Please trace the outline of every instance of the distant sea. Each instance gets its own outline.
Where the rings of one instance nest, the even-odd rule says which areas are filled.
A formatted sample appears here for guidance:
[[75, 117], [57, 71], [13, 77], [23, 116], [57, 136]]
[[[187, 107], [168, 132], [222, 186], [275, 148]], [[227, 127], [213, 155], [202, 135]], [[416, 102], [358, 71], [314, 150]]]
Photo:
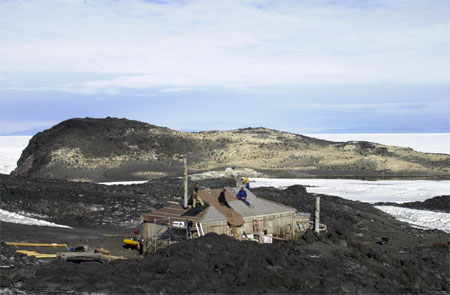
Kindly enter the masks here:
[[[450, 133], [419, 133], [415, 134], [304, 134], [308, 136], [333, 141], [366, 141], [395, 146], [408, 147], [418, 151], [432, 153], [441, 153], [450, 154]], [[22, 151], [27, 145], [32, 136], [0, 136], [0, 173], [8, 174], [15, 169], [17, 161], [20, 157]]]

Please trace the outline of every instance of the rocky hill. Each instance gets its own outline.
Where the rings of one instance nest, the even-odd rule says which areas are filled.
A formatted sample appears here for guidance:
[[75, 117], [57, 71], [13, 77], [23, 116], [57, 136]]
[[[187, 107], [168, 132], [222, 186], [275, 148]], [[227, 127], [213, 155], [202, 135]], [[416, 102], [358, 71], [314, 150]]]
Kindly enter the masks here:
[[365, 142], [330, 142], [296, 134], [261, 128], [250, 128], [227, 131], [181, 132], [136, 121], [108, 117], [104, 119], [80, 118], [67, 120], [49, 129], [35, 135], [24, 150], [12, 175], [28, 177], [37, 177], [84, 181], [104, 181], [150, 179], [165, 176], [174, 176], [183, 174], [183, 157], [187, 157], [190, 173], [198, 173], [211, 170], [224, 170], [228, 167], [249, 168], [269, 176], [284, 177], [345, 177], [360, 178], [364, 177], [383, 178], [397, 177], [450, 179], [450, 155], [422, 153], [410, 149]]

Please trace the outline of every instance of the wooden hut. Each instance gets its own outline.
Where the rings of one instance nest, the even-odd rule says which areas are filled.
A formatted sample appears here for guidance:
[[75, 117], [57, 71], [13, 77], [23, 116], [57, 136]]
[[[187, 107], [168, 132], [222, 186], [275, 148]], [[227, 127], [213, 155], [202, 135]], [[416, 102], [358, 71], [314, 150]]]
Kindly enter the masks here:
[[309, 218], [305, 219], [304, 214], [297, 215], [297, 209], [279, 203], [259, 198], [246, 188], [247, 200], [251, 206], [236, 198], [239, 188], [230, 188], [225, 193], [226, 199], [231, 208], [219, 204], [218, 197], [222, 189], [211, 189], [199, 190], [199, 194], [207, 206], [191, 209], [182, 207], [182, 205], [173, 203], [166, 207], [142, 215], [143, 227], [144, 252], [150, 252], [162, 245], [195, 236], [200, 236], [211, 232], [233, 236], [237, 238], [256, 237], [262, 243], [265, 237], [288, 239], [294, 239], [296, 231], [300, 229], [296, 223], [300, 220], [309, 225]]

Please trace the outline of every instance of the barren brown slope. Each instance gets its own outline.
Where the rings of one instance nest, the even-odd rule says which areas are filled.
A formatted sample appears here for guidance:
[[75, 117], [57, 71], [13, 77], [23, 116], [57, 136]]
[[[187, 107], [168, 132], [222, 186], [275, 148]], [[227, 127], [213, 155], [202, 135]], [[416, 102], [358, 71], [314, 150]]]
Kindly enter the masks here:
[[264, 173], [269, 176], [300, 177], [398, 177], [421, 178], [450, 178], [450, 155], [422, 153], [410, 149], [365, 142], [331, 142], [295, 134], [262, 128], [251, 128], [226, 131], [213, 131], [193, 133], [177, 131], [136, 121], [112, 118], [100, 119], [84, 119], [70, 119], [34, 136], [18, 161], [18, 168], [12, 173], [15, 175], [90, 181], [128, 180], [147, 179], [168, 175], [180, 175], [182, 171], [182, 157], [187, 156], [190, 170], [192, 173], [210, 170], [222, 170], [228, 167], [248, 167]]

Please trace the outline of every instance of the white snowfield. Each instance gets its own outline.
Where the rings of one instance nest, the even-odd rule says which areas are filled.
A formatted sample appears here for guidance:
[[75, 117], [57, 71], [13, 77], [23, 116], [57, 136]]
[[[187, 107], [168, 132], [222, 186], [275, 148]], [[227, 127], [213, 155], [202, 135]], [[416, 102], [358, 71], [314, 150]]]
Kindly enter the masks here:
[[[418, 201], [422, 201], [437, 196], [450, 194], [450, 181], [370, 181], [353, 180], [331, 179], [282, 179], [252, 178], [251, 187], [269, 187], [284, 188], [296, 184], [307, 185], [306, 190], [311, 193], [317, 193], [338, 196], [347, 199], [372, 203], [377, 202], [391, 202], [400, 203]], [[440, 229], [450, 234], [450, 214], [423, 210], [419, 210], [389, 206], [375, 206], [379, 209], [391, 215], [401, 221], [407, 222], [416, 227], [431, 229]]]
[[0, 209], [0, 221], [19, 224], [32, 225], [40, 226], [53, 227], [66, 228], [70, 229], [71, 227], [41, 220], [24, 216], [19, 214]]
[[406, 222], [410, 224], [414, 227], [430, 229], [438, 229], [450, 233], [450, 213], [431, 212], [433, 211], [420, 210], [390, 206], [374, 206], [377, 208], [393, 216], [398, 220]]
[[311, 193], [317, 193], [338, 196], [346, 199], [371, 203], [380, 202], [391, 202], [400, 203], [418, 201], [422, 201], [437, 196], [450, 194], [450, 181], [412, 180], [389, 180], [367, 181], [348, 179], [281, 179], [259, 178], [252, 178], [251, 187], [270, 187], [285, 188], [297, 184], [307, 186], [307, 191]]
[[22, 152], [26, 147], [28, 145], [29, 141], [32, 137], [30, 136], [0, 136], [0, 173], [4, 174], [8, 174], [16, 168], [17, 164]]

